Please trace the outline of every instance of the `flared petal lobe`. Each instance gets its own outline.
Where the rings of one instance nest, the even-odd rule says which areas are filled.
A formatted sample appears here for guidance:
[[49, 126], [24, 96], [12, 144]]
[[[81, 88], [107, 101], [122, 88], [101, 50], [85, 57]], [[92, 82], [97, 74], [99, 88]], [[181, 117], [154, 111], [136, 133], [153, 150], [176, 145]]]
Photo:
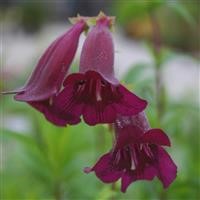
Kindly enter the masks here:
[[49, 100], [45, 100], [41, 101], [29, 102], [27, 103], [39, 111], [44, 114], [45, 118], [50, 122], [56, 125], [57, 126], [66, 126], [66, 121], [71, 125], [78, 124], [80, 121], [80, 117], [75, 116], [70, 113], [67, 113], [64, 117], [60, 117], [60, 113], [59, 113], [49, 104]]
[[94, 171], [96, 175], [99, 179], [105, 183], [111, 183], [117, 181], [122, 175], [123, 173], [124, 172], [119, 170], [113, 169], [112, 163], [110, 162], [112, 158], [110, 153], [106, 153], [108, 154], [103, 155], [97, 162], [94, 167], [90, 168], [86, 168], [84, 171], [87, 173]]
[[90, 125], [95, 125], [101, 123], [113, 123], [116, 119], [119, 114], [130, 115], [136, 114], [142, 111], [146, 107], [147, 103], [146, 101], [141, 99], [132, 93], [125, 89], [120, 85], [113, 85], [104, 79], [102, 77], [100, 74], [94, 71], [87, 71], [85, 74], [79, 73], [69, 75], [64, 82], [64, 88], [54, 99], [52, 106], [62, 119], [66, 116], [70, 114], [74, 116], [80, 117], [82, 115], [85, 122]]
[[130, 116], [138, 114], [143, 111], [146, 107], [147, 105], [147, 101], [137, 96], [133, 93], [128, 90], [122, 85], [121, 84], [116, 88], [118, 88], [118, 92], [122, 95], [122, 97], [118, 103], [118, 104], [115, 105], [115, 107], [119, 114], [125, 116]]
[[83, 31], [85, 27], [85, 21], [79, 21], [68, 31], [53, 42], [44, 53], [40, 59], [35, 69], [31, 75], [27, 83], [23, 88], [21, 92], [20, 92], [15, 95], [15, 99], [21, 101], [37, 101], [44, 100], [50, 97], [58, 92], [60, 88], [64, 78], [67, 73], [76, 51], [80, 35]]
[[81, 73], [85, 73], [87, 71], [95, 71], [99, 73], [104, 79], [113, 84], [118, 84], [119, 82], [114, 76], [114, 68], [113, 70], [114, 62], [114, 47], [112, 37], [109, 29], [110, 23], [110, 19], [106, 17], [102, 17], [104, 18], [101, 18], [88, 34], [88, 35], [83, 45], [81, 54], [80, 63], [80, 71]]
[[169, 155], [162, 147], [159, 147], [155, 148], [155, 146], [152, 150], [157, 158], [157, 162], [154, 163], [157, 170], [157, 175], [160, 180], [162, 183], [164, 188], [170, 187], [168, 186], [173, 182], [176, 177], [177, 173], [177, 167]]
[[135, 171], [126, 171], [123, 175], [121, 181], [121, 190], [122, 192], [126, 192], [127, 189], [129, 185], [135, 181], [140, 180], [151, 180], [155, 177], [156, 173], [156, 169], [154, 167], [150, 166], [143, 168], [143, 171], [139, 171], [138, 169], [138, 171], [134, 170]]
[[153, 144], [166, 146], [170, 146], [170, 141], [167, 135], [160, 129], [152, 129], [148, 131], [144, 134], [142, 136], [140, 139], [140, 142], [143, 143]]

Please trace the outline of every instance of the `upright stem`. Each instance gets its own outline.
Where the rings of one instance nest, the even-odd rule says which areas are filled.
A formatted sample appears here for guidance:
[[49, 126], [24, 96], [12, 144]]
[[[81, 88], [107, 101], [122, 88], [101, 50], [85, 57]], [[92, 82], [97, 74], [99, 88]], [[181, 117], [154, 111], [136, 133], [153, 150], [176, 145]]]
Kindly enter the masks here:
[[115, 195], [114, 191], [115, 193], [117, 189], [116, 186], [116, 182], [113, 182], [111, 185], [111, 190], [112, 190], [114, 194], [112, 195], [111, 200], [115, 200]]
[[104, 131], [105, 133], [104, 128], [103, 126], [99, 126], [97, 129], [97, 133], [98, 132], [95, 138], [96, 140], [95, 139], [96, 146], [95, 144], [96, 148], [95, 148], [98, 155], [99, 152], [103, 152], [102, 151], [105, 147], [105, 136]]
[[161, 69], [156, 67], [155, 72], [155, 77], [156, 93], [156, 99], [157, 115], [159, 121], [160, 121], [163, 115], [163, 106], [161, 97], [162, 83], [162, 79], [161, 81], [162, 77], [161, 79], [162, 74], [160, 70]]
[[151, 18], [152, 27], [153, 31], [153, 42], [155, 54], [159, 54], [161, 49], [161, 37], [159, 24], [155, 15], [155, 14], [152, 13], [150, 16]]
[[158, 121], [159, 123], [161, 119], [163, 114], [163, 108], [162, 95], [163, 85], [162, 81], [161, 64], [160, 60], [161, 48], [161, 39], [160, 28], [157, 20], [155, 15], [153, 14], [150, 15], [151, 19], [152, 26], [153, 32], [153, 43], [154, 51], [155, 69], [155, 82], [156, 100], [156, 104]]
[[[108, 125], [109, 127], [109, 131], [111, 135], [112, 133], [112, 146], [113, 144], [112, 148], [114, 148], [116, 141], [116, 136], [117, 138], [116, 133], [116, 131], [114, 131], [115, 127], [114, 128], [114, 124], [110, 124]], [[116, 182], [113, 182], [111, 185], [111, 189], [113, 192], [113, 193], [110, 199], [113, 200], [115, 200], [115, 194], [116, 196], [115, 192], [117, 191], [116, 184]]]
[[[156, 98], [157, 116], [159, 125], [160, 125], [162, 117], [164, 113], [164, 104], [162, 96], [163, 98], [164, 85], [162, 81], [161, 62], [161, 50], [162, 46], [160, 28], [157, 19], [154, 13], [153, 14], [152, 12], [150, 16], [152, 25], [153, 33], [153, 43], [154, 51], [155, 69], [155, 82]], [[160, 194], [160, 200], [165, 200], [166, 198], [166, 192], [163, 190]]]
[[62, 195], [61, 186], [60, 182], [56, 182], [58, 183], [55, 183], [54, 190], [54, 194], [55, 200], [61, 200], [62, 199]]

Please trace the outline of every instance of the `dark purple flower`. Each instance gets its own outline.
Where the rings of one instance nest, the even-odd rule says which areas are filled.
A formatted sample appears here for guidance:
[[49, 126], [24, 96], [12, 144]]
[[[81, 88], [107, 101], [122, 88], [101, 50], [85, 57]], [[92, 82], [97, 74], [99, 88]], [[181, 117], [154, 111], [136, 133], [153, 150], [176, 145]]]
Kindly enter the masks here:
[[[65, 121], [56, 115], [52, 115], [51, 106], [53, 97], [60, 91], [63, 81], [66, 75], [76, 52], [80, 35], [86, 28], [85, 20], [80, 18], [68, 31], [61, 36], [56, 39], [47, 49], [41, 57], [37, 65], [26, 84], [21, 88], [17, 90], [10, 92], [4, 92], [7, 93], [16, 93], [14, 99], [20, 101], [24, 101], [28, 103], [35, 108], [41, 112], [55, 124], [60, 125], [65, 125]], [[65, 116], [70, 124], [79, 123], [80, 119], [69, 114]]]
[[51, 111], [47, 117], [49, 120], [56, 115], [66, 123], [72, 123], [68, 121], [68, 116], [75, 116], [80, 119], [81, 114], [85, 122], [90, 125], [94, 125], [100, 123], [113, 123], [116, 119], [118, 114], [128, 116], [139, 113], [145, 109], [147, 102], [141, 99], [129, 91], [123, 86], [119, 82], [114, 76], [114, 72], [113, 68], [114, 62], [114, 49], [111, 34], [109, 28], [111, 24], [111, 18], [104, 16], [97, 20], [97, 23], [88, 34], [83, 46], [81, 56], [79, 73], [72, 74], [67, 77], [63, 84], [64, 88], [53, 100]]
[[162, 146], [170, 146], [170, 142], [168, 137], [162, 130], [158, 129], [150, 129], [147, 121], [143, 113], [140, 113], [139, 115], [132, 117], [122, 117], [116, 121], [115, 125], [116, 133], [116, 143], [112, 151], [102, 156], [92, 168], [86, 168], [85, 172], [90, 173], [88, 172], [94, 171], [99, 179], [106, 183], [111, 183], [116, 181], [121, 178], [121, 191], [125, 192], [128, 186], [133, 182], [137, 180], [152, 180], [156, 176], [160, 179], [163, 184], [164, 188], [167, 188], [173, 181], [176, 178], [177, 168], [173, 161], [165, 150]]
[[36, 67], [30, 77], [26, 85], [22, 88], [19, 91], [15, 96], [16, 100], [29, 102], [30, 101], [36, 101], [45, 100], [54, 95], [58, 93], [72, 61], [76, 52], [80, 34], [84, 31], [85, 25], [85, 21], [81, 20], [74, 24], [71, 29], [58, 38], [49, 46], [40, 59]]

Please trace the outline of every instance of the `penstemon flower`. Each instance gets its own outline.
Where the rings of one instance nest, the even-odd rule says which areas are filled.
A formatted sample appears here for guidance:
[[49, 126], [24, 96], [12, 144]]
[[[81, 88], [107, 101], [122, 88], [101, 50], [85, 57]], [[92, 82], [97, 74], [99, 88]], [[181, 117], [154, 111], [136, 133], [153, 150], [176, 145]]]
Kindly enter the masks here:
[[[52, 103], [52, 99], [55, 95], [59, 93], [64, 79], [66, 75], [76, 52], [80, 35], [87, 27], [85, 20], [80, 18], [68, 31], [56, 39], [47, 49], [43, 54], [38, 62], [38, 63], [31, 75], [25, 86], [17, 90], [10, 92], [4, 92], [7, 93], [16, 93], [15, 100], [20, 101], [24, 101], [26, 102], [47, 116], [50, 111], [51, 103]], [[51, 120], [55, 123], [53, 124], [62, 125], [63, 121], [55, 115]], [[76, 123], [80, 120], [73, 116], [68, 115], [68, 121], [72, 123]]]
[[106, 183], [111, 183], [116, 181], [121, 178], [121, 191], [125, 192], [128, 186], [133, 182], [137, 180], [152, 180], [156, 176], [160, 179], [163, 184], [164, 188], [167, 188], [173, 181], [176, 178], [177, 168], [173, 161], [165, 150], [162, 146], [170, 146], [170, 141], [166, 134], [160, 129], [150, 129], [149, 125], [145, 116], [144, 113], [139, 113], [141, 114], [131, 117], [122, 117], [118, 118], [115, 124], [116, 143], [111, 151], [101, 157], [97, 162], [92, 168], [85, 168], [85, 172], [88, 173], [94, 171], [97, 177], [101, 180]]
[[75, 73], [68, 76], [64, 82], [64, 89], [54, 98], [52, 106], [52, 114], [56, 114], [67, 123], [69, 122], [66, 116], [70, 115], [79, 117], [82, 115], [85, 122], [90, 125], [94, 125], [100, 123], [113, 123], [116, 119], [118, 114], [128, 116], [139, 113], [145, 109], [147, 102], [141, 99], [129, 91], [123, 86], [119, 82], [114, 75], [114, 50], [112, 38], [109, 28], [111, 27], [112, 19], [106, 16], [102, 16], [97, 20], [96, 24], [89, 33], [84, 43], [81, 54], [79, 73]]

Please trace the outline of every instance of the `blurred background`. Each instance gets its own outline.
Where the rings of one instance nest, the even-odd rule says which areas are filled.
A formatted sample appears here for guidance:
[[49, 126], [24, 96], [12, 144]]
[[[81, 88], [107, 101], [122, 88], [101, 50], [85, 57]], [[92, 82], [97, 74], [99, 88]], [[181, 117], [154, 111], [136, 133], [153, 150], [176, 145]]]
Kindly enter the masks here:
[[[200, 199], [199, 179], [200, 175], [199, 122], [199, 79], [200, 73], [199, 69], [200, 47], [200, 16], [199, 12], [200, 4], [198, 0], [157, 0], [153, 1], [125, 0], [94, 0], [60, 0], [56, 1], [12, 0], [0, 0], [0, 36], [1, 40], [0, 57], [1, 72], [0, 79], [0, 90], [2, 91], [14, 89], [23, 85], [36, 64], [40, 56], [52, 41], [70, 27], [68, 17], [76, 16], [78, 12], [80, 15], [95, 16], [102, 10], [108, 15], [116, 16], [116, 25], [113, 34], [115, 49], [115, 69], [116, 75], [128, 88], [149, 101], [149, 106], [146, 112], [152, 127], [161, 127], [169, 136], [173, 146], [167, 150], [178, 166], [178, 173], [177, 178], [167, 191], [163, 189], [161, 184], [156, 178], [152, 182], [140, 181], [133, 183], [125, 194], [120, 193], [120, 183], [117, 183], [115, 191], [110, 184], [104, 184], [98, 180], [94, 174], [84, 174], [83, 167], [92, 166], [101, 155], [110, 150], [112, 143], [112, 134], [106, 125], [90, 127], [83, 123], [65, 128], [55, 127], [45, 120], [43, 116], [25, 103], [17, 102], [13, 100], [12, 96], [0, 96], [1, 116], [1, 162], [0, 166], [1, 184], [1, 199], [57, 199], [96, 199], [100, 200], [119, 199], [144, 200], [156, 199], [165, 200], [196, 200]], [[85, 38], [84, 33], [80, 39], [80, 44], [74, 61], [72, 65], [72, 71], [77, 71], [81, 47]]]

